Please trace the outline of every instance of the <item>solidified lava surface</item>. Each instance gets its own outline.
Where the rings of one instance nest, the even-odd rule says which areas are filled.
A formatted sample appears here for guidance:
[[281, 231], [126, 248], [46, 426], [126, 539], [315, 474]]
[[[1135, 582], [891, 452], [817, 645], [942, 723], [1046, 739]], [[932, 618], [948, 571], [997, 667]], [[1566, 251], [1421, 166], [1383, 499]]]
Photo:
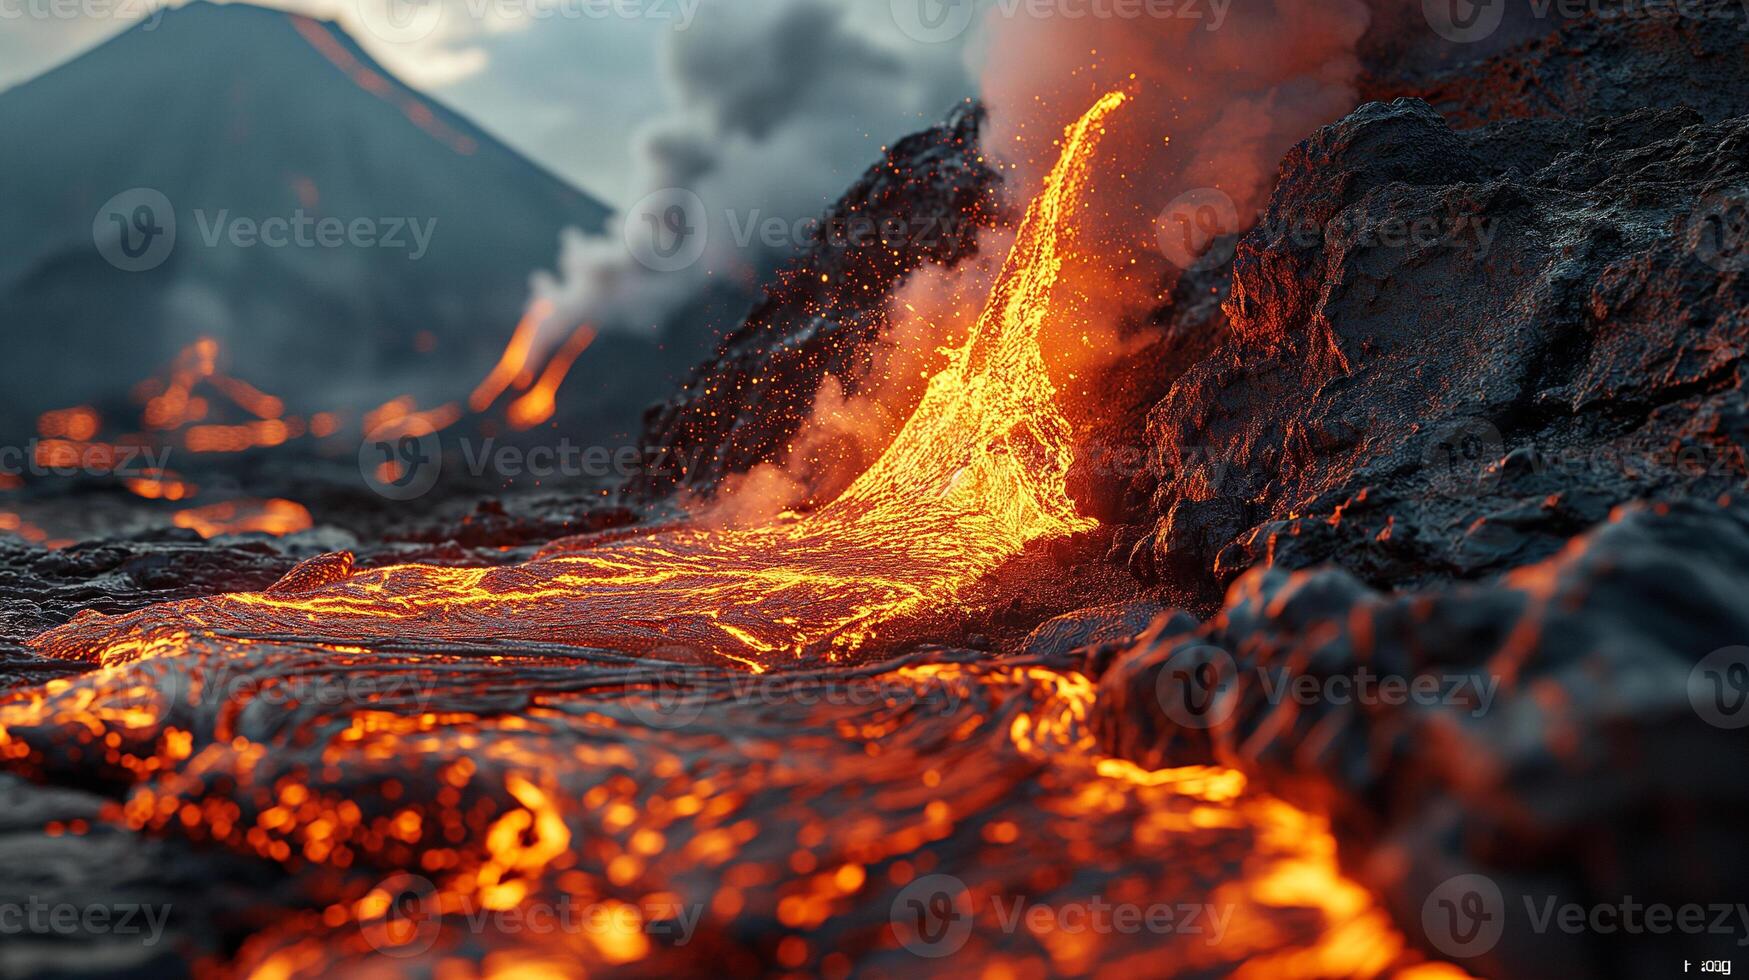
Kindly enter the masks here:
[[[1483, 877], [1513, 911], [1538, 901], [1732, 905], [1749, 876], [1732, 699], [1749, 673], [1749, 533], [1743, 364], [1749, 309], [1742, 217], [1749, 189], [1742, 12], [1720, 2], [1707, 19], [1567, 22], [1468, 62], [1441, 50], [1423, 66], [1369, 38], [1369, 101], [1293, 148], [1258, 225], [1168, 285], [1156, 342], [1108, 378], [1115, 411], [1086, 432], [1062, 418], [1039, 349], [1102, 116], [1123, 110], [1113, 95], [1066, 137], [1060, 167], [1030, 209], [983, 315], [882, 458], [832, 502], [751, 527], [722, 528], [621, 508], [514, 518], [497, 505], [312, 558], [274, 546], [161, 537], [0, 554], [0, 871], [0, 893], [169, 907], [162, 945], [42, 940], [0, 947], [0, 970], [104, 969], [282, 977], [420, 970], [433, 975], [964, 975], [964, 952], [993, 976], [1643, 976], [1734, 951], [1737, 937], [1509, 931], [1458, 965], [1432, 910], [1451, 880]], [[852, 386], [891, 326], [888, 305], [813, 286], [847, 277], [878, 297], [920, 264], [963, 261], [1002, 214], [999, 179], [976, 151], [981, 115], [969, 108], [895, 150], [845, 197], [838, 214], [955, 213], [970, 222], [931, 255], [807, 256], [647, 425], [701, 467], [625, 491], [640, 506], [679, 487], [700, 493], [781, 455], [827, 375]], [[1077, 928], [1115, 902], [1171, 917], [1172, 929]], [[1333, 699], [1382, 680], [1425, 685], [1427, 699]], [[1437, 244], [1389, 244], [1384, 229], [1421, 223], [1443, 230]], [[1089, 464], [1091, 448], [1137, 453], [1144, 463], [1117, 474]]]

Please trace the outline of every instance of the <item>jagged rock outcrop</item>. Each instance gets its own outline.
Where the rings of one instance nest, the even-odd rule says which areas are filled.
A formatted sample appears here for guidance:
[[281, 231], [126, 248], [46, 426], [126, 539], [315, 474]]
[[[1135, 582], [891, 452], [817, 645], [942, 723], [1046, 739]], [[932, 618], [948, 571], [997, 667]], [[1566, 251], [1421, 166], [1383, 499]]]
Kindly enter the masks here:
[[[1749, 804], [1740, 774], [1749, 761], [1740, 727], [1749, 723], [1749, 583], [1749, 503], [1634, 506], [1548, 560], [1490, 583], [1415, 593], [1376, 593], [1342, 570], [1252, 570], [1235, 585], [1221, 614], [1203, 627], [1182, 616], [1166, 619], [1131, 644], [1094, 651], [1094, 668], [1104, 672], [1093, 723], [1109, 749], [1150, 766], [1215, 761], [1241, 769], [1279, 796], [1332, 815], [1346, 868], [1378, 892], [1406, 932], [1429, 949], [1486, 976], [1653, 976], [1683, 959], [1732, 958], [1747, 926], [1732, 918], [1730, 932], [1671, 928], [1666, 934], [1538, 926], [1530, 910], [1563, 905], [1731, 905], [1749, 871], [1749, 843], [1740, 832]], [[1467, 943], [1444, 927], [1439, 905], [1459, 875], [1481, 875], [1496, 888], [1481, 907], [1505, 928]]]
[[[1430, 28], [1422, 3], [1376, 4], [1374, 25], [1360, 51], [1370, 73], [1361, 90], [1368, 99], [1386, 101], [1405, 96], [1422, 97], [1460, 128], [1517, 119], [1564, 119], [1624, 114], [1649, 106], [1687, 106], [1712, 122], [1749, 113], [1748, 11], [1739, 0], [1683, 0], [1679, 4], [1642, 0], [1591, 0], [1583, 4], [1503, 4], [1498, 28], [1473, 40], [1449, 41]], [[1477, 4], [1485, 19], [1489, 4]]]
[[1241, 240], [1234, 268], [1230, 340], [1176, 384], [1148, 422], [1160, 474], [1154, 530], [1132, 552], [1132, 568], [1153, 579], [1224, 583], [1258, 563], [1290, 569], [1335, 562], [1370, 583], [1400, 585], [1479, 577], [1543, 559], [1627, 500], [1714, 497], [1744, 482], [1745, 409], [1741, 359], [1749, 334], [1749, 258], [1743, 251], [1749, 172], [1749, 118], [1710, 123], [1692, 109], [1648, 109], [1604, 120], [1535, 123], [1537, 139], [1523, 138], [1523, 123], [1459, 133], [1423, 102], [1367, 105], [1299, 145], [1284, 162], [1280, 184], [1258, 228]]
[[926, 262], [950, 266], [976, 253], [978, 235], [1003, 217], [1002, 178], [983, 158], [978, 139], [985, 117], [983, 107], [970, 103], [958, 107], [943, 124], [900, 141], [821, 219], [819, 240], [788, 264], [744, 323], [723, 340], [716, 356], [697, 367], [678, 395], [646, 413], [642, 445], [664, 447], [680, 465], [635, 477], [624, 488], [632, 500], [655, 500], [680, 488], [709, 495], [727, 475], [745, 472], [762, 463], [782, 461], [792, 438], [807, 419], [821, 385], [829, 374], [853, 394], [868, 372], [887, 323], [887, 305], [894, 287]]
[[[0, 639], [16, 642], [63, 623], [83, 610], [114, 614], [158, 603], [236, 591], [254, 591], [266, 588], [296, 564], [296, 558], [267, 541], [224, 544], [203, 542], [193, 531], [174, 530], [139, 538], [89, 543], [51, 551], [0, 539]], [[0, 663], [0, 686], [4, 686], [8, 669]]]

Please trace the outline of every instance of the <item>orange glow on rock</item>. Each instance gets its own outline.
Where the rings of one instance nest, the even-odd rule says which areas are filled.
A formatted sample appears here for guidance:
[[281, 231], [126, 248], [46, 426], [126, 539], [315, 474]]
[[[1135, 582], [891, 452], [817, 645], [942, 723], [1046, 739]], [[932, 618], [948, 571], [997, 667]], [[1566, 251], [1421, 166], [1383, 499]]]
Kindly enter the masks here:
[[312, 525], [311, 515], [302, 505], [292, 501], [275, 499], [262, 501], [231, 501], [178, 511], [173, 518], [174, 526], [196, 530], [204, 539], [228, 534], [259, 533], [281, 536], [309, 529]]

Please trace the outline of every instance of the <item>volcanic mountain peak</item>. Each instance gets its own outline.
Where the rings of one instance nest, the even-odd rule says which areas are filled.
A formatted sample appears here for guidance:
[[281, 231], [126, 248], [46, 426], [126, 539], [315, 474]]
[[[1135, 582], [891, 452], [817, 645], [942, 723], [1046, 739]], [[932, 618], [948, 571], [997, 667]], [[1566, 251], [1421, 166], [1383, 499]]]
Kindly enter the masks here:
[[[17, 427], [42, 410], [102, 399], [204, 335], [219, 338], [240, 370], [317, 399], [369, 400], [428, 389], [460, 387], [490, 359], [526, 303], [528, 274], [550, 263], [563, 228], [598, 229], [607, 207], [521, 156], [466, 119], [393, 78], [336, 25], [261, 7], [199, 2], [143, 23], [55, 70], [0, 95], [0, 127], [15, 139], [0, 166], [0, 212], [11, 219], [0, 233], [0, 321], [37, 325], [7, 335], [9, 361], [30, 365], [39, 382], [0, 398], [0, 424]], [[175, 219], [174, 243], [157, 265], [130, 271], [104, 259], [104, 211], [142, 187], [161, 194]], [[350, 230], [339, 244], [316, 240], [314, 224], [329, 218]], [[430, 332], [432, 358], [404, 357], [419, 333]], [[291, 228], [290, 245], [267, 243], [269, 221]], [[81, 363], [80, 351], [108, 352], [102, 364]]]

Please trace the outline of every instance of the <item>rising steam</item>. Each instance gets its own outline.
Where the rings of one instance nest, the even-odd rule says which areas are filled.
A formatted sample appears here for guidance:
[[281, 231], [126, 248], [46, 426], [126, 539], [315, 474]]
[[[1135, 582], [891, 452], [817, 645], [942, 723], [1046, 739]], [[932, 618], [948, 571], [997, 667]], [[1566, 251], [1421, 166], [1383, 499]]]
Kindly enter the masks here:
[[[826, 0], [782, 0], [756, 4], [727, 0], [706, 0], [690, 29], [670, 35], [663, 55], [672, 109], [643, 128], [638, 155], [640, 193], [652, 195], [616, 219], [603, 237], [567, 233], [555, 273], [536, 276], [535, 297], [553, 306], [541, 337], [549, 349], [575, 324], [588, 322], [604, 330], [657, 330], [715, 282], [752, 292], [807, 233], [806, 221], [823, 213], [879, 154], [882, 144], [932, 124], [971, 88], [958, 50], [906, 46], [887, 22]], [[643, 251], [649, 234], [672, 236], [671, 217], [703, 254], [667, 262]], [[779, 224], [785, 232], [773, 238], [766, 230]]]
[[[1110, 119], [1101, 165], [1090, 177], [1099, 206], [1086, 215], [1079, 247], [1066, 255], [1061, 314], [1043, 329], [1050, 369], [1069, 415], [1102, 410], [1104, 371], [1149, 340], [1123, 327], [1161, 306], [1174, 268], [1186, 258], [1161, 245], [1177, 201], [1218, 199], [1230, 203], [1219, 220], [1228, 234], [1244, 230], [1273, 189], [1279, 159], [1295, 142], [1354, 107], [1360, 67], [1355, 47], [1369, 24], [1369, 9], [1359, 0], [1235, 0], [1231, 5], [1210, 3], [1160, 5], [1176, 16], [1128, 18], [1036, 16], [1028, 4], [997, 2], [982, 21], [982, 92], [992, 114], [985, 145], [1010, 168], [1009, 193], [1017, 200], [1031, 199], [1059, 154], [1064, 130], [1101, 91], [1122, 90], [1133, 94], [1133, 110]], [[876, 458], [893, 435], [883, 420], [903, 417], [916, 405], [916, 393], [905, 384], [942, 333], [958, 329], [968, 316], [953, 310], [957, 296], [982, 295], [989, 285], [988, 263], [966, 263], [953, 270], [921, 268], [897, 294], [887, 350], [851, 398], [830, 378], [784, 462], [760, 467], [724, 486], [714, 514], [733, 521], [754, 520], [832, 493], [848, 481], [817, 466], [818, 445], [836, 446], [842, 459]], [[982, 252], [1003, 255], [1008, 245], [997, 228]]]
[[1256, 216], [1273, 187], [1280, 157], [1295, 143], [1354, 107], [1360, 66], [1356, 49], [1371, 16], [1364, 0], [1212, 0], [1208, 2], [1157, 5], [1171, 16], [1062, 18], [1008, 13], [1011, 4], [1001, 3], [988, 14], [982, 88], [992, 112], [991, 147], [1009, 158], [1030, 188], [1055, 157], [1054, 141], [1091, 95], [1116, 87], [1135, 94], [1136, 108], [1120, 122], [1118, 179], [1107, 179], [1107, 214], [1113, 226], [1151, 246], [1153, 222], [1176, 197], [1197, 189], [1217, 189], [1231, 199], [1240, 216]]

